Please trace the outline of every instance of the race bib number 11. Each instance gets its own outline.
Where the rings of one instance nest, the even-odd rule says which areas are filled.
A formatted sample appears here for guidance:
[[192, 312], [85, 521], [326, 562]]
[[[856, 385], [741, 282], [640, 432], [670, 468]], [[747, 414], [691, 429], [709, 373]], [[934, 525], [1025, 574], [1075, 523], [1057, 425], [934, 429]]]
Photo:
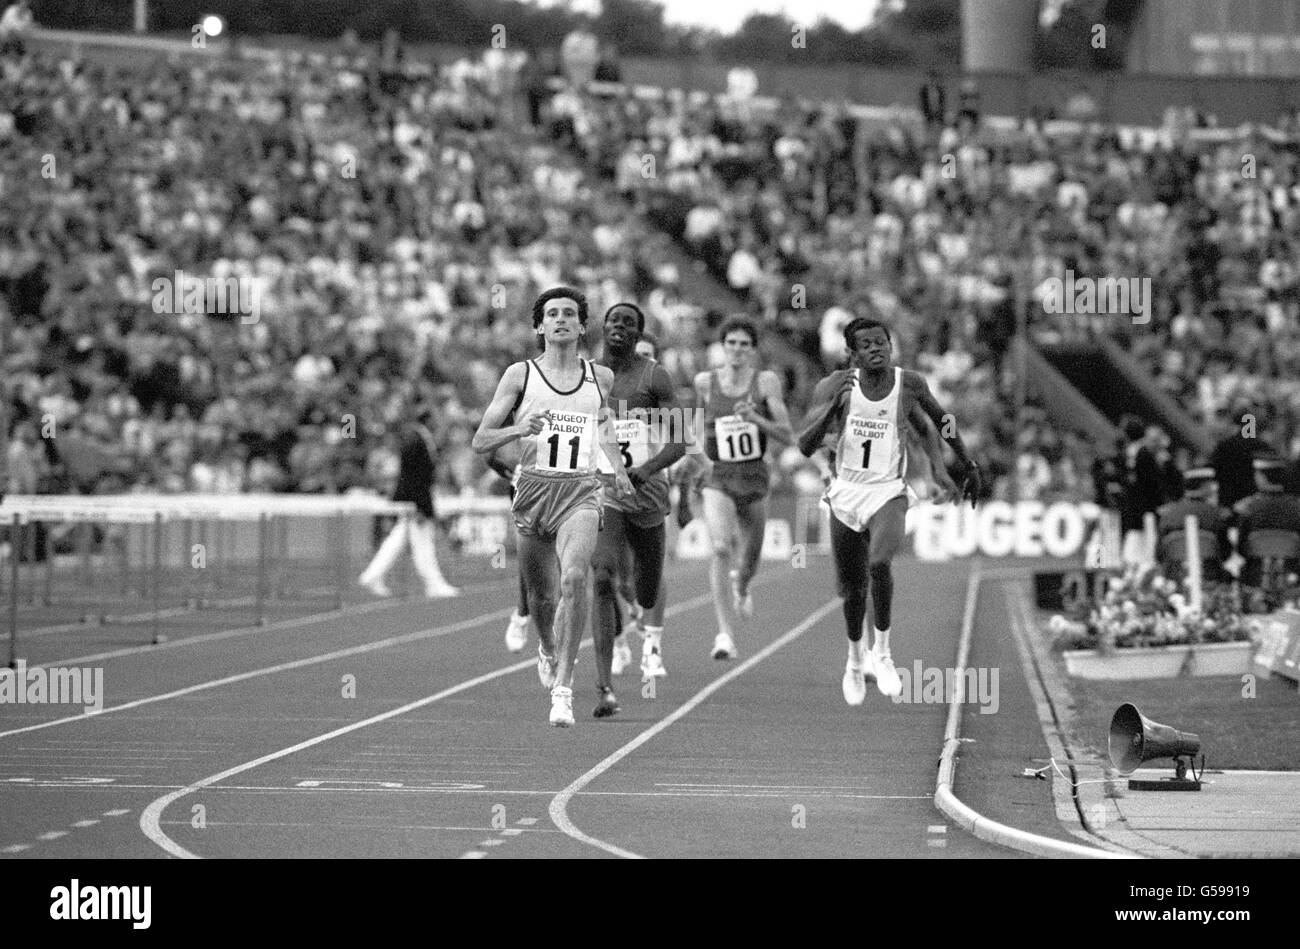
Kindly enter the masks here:
[[535, 468], [542, 471], [577, 471], [588, 470], [591, 465], [591, 456], [594, 445], [595, 418], [587, 413], [553, 412], [548, 423], [535, 437], [536, 454]]

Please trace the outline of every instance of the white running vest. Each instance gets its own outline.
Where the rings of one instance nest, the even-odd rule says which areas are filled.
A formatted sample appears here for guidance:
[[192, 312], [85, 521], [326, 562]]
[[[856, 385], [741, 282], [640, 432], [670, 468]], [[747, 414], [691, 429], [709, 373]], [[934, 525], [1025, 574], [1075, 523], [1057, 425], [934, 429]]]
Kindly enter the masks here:
[[854, 368], [854, 382], [844, 423], [836, 448], [836, 475], [839, 480], [855, 484], [878, 484], [902, 479], [905, 471], [905, 444], [900, 436], [898, 410], [902, 386], [902, 368], [894, 367], [894, 385], [883, 399], [875, 401], [866, 398], [861, 390], [859, 369]]
[[515, 420], [522, 420], [531, 413], [549, 411], [552, 418], [537, 435], [523, 435], [520, 470], [559, 474], [591, 475], [596, 469], [596, 458], [601, 452], [597, 442], [597, 419], [605, 400], [597, 382], [593, 364], [584, 358], [582, 379], [574, 389], [563, 393], [552, 386], [533, 359], [526, 363], [526, 378], [521, 398], [515, 409]]

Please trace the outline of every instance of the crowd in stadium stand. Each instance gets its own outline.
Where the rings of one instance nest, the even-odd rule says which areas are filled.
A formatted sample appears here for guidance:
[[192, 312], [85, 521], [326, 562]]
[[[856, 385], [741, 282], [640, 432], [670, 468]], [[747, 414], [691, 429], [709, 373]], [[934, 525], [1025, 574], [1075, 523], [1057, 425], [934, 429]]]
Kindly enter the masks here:
[[[1151, 277], [1155, 300], [1149, 325], [1108, 316], [1101, 329], [1123, 340], [1163, 387], [1207, 426], [1224, 423], [1226, 409], [1246, 403], [1259, 414], [1260, 437], [1288, 456], [1300, 449], [1300, 268], [1297, 264], [1297, 154], [1289, 139], [1250, 141], [1251, 176], [1244, 175], [1241, 143], [1191, 147], [1179, 131], [1145, 135], [1109, 129], [1051, 138], [1030, 122], [1012, 135], [856, 118], [847, 108], [786, 103], [771, 113], [745, 101], [549, 93], [490, 58], [429, 72], [319, 54], [228, 64], [218, 58], [112, 66], [36, 52], [0, 65], [0, 226], [14, 238], [0, 247], [0, 304], [14, 317], [3, 372], [17, 409], [15, 443], [46, 490], [329, 490], [381, 485], [393, 475], [392, 427], [420, 399], [439, 403], [440, 479], [448, 490], [473, 490], [489, 481], [467, 438], [505, 363], [533, 351], [527, 304], [542, 287], [569, 281], [587, 291], [595, 317], [618, 298], [643, 302], [679, 382], [704, 365], [709, 319], [681, 293], [672, 239], [823, 368], [843, 358], [841, 327], [856, 313], [876, 313], [893, 327], [897, 361], [923, 371], [993, 475], [992, 494], [1006, 498], [1018, 471], [1023, 497], [1091, 497], [1094, 448], [1032, 405], [1017, 428], [1009, 357], [1017, 299], [1064, 272]], [[175, 274], [254, 279], [262, 289], [260, 317], [156, 312], [154, 281]], [[1029, 306], [1031, 334], [1044, 342], [1094, 332], [1098, 323]]]
[[[587, 292], [596, 321], [609, 303], [630, 297], [644, 302], [661, 327], [685, 379], [697, 366], [699, 314], [680, 300], [665, 236], [626, 214], [612, 189], [592, 185], [572, 155], [514, 124], [488, 78], [458, 70], [404, 76], [319, 57], [234, 65], [212, 60], [111, 66], [38, 55], [0, 66], [0, 228], [13, 237], [0, 246], [0, 303], [13, 319], [3, 367], [7, 395], [15, 401], [17, 467], [43, 490], [287, 490], [310, 492], [383, 485], [394, 474], [393, 427], [420, 401], [436, 403], [441, 478], [447, 490], [475, 489], [486, 473], [467, 443], [506, 362], [536, 352], [528, 308], [539, 290], [568, 281]], [[260, 314], [173, 312], [155, 280], [174, 282], [177, 271], [190, 278], [237, 276], [260, 288]]]

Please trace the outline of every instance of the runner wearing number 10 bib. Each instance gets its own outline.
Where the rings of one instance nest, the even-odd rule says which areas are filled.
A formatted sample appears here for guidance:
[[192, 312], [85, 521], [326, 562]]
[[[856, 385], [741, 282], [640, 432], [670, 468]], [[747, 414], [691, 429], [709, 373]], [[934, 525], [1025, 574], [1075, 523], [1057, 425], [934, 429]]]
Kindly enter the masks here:
[[715, 659], [736, 658], [735, 634], [739, 619], [752, 617], [753, 603], [749, 588], [760, 558], [766, 522], [766, 502], [770, 487], [770, 472], [764, 458], [769, 439], [788, 444], [794, 441], [778, 375], [757, 368], [758, 330], [751, 321], [737, 317], [724, 323], [720, 335], [727, 361], [719, 370], [699, 373], [695, 378], [696, 408], [703, 413], [705, 466], [700, 474], [702, 506], [713, 551], [711, 579], [719, 630], [711, 653]]
[[[579, 357], [576, 350], [586, 331], [587, 303], [580, 291], [560, 286], [542, 293], [533, 306], [533, 325], [544, 345], [542, 357], [509, 365], [474, 437], [473, 448], [486, 455], [511, 442], [519, 441], [523, 450], [511, 508], [520, 536], [520, 563], [539, 640], [538, 673], [543, 685], [552, 692], [551, 724], [572, 726], [572, 676], [585, 621], [587, 574], [599, 531], [603, 489], [597, 474], [597, 457], [603, 453], [612, 468], [611, 488], [619, 497], [632, 491], [608, 418], [605, 395], [613, 384], [613, 371]], [[505, 425], [512, 413], [518, 422]]]

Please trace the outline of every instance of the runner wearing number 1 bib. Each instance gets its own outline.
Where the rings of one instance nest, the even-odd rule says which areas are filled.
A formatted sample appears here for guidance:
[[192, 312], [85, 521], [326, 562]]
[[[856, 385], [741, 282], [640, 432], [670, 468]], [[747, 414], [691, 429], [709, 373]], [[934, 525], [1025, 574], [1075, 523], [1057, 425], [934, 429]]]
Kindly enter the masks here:
[[777, 374], [757, 368], [757, 329], [751, 321], [737, 317], [724, 323], [720, 335], [727, 361], [719, 370], [699, 373], [694, 381], [698, 410], [702, 411], [706, 462], [696, 481], [701, 482], [702, 507], [713, 551], [711, 579], [719, 630], [711, 653], [716, 660], [736, 658], [735, 633], [739, 618], [752, 616], [753, 604], [749, 586], [759, 564], [766, 522], [766, 501], [770, 486], [770, 474], [764, 457], [769, 439], [793, 444], [790, 423]]
[[[831, 543], [849, 642], [849, 652], [842, 683], [843, 696], [849, 705], [860, 705], [865, 699], [867, 678], [874, 678], [881, 693], [893, 697], [901, 693], [901, 681], [893, 664], [890, 641], [893, 585], [892, 561], [904, 533], [907, 506], [905, 425], [928, 434], [931, 421], [965, 467], [961, 497], [974, 501], [980, 490], [979, 468], [968, 457], [951, 415], [944, 414], [921, 374], [892, 366], [892, 343], [887, 326], [873, 319], [855, 318], [843, 331], [854, 368], [832, 374], [817, 385], [798, 443], [802, 454], [812, 457], [832, 430], [839, 430], [835, 453], [836, 470], [825, 498], [831, 510]], [[937, 438], [923, 438], [940, 493], [956, 495], [956, 487], [947, 476]], [[863, 644], [863, 628], [870, 600], [874, 644]]]
[[[552, 692], [551, 724], [572, 726], [572, 676], [585, 621], [587, 574], [599, 531], [603, 489], [596, 472], [598, 455], [603, 453], [612, 467], [612, 489], [619, 497], [632, 491], [608, 418], [605, 395], [613, 384], [613, 371], [578, 357], [577, 348], [586, 331], [587, 302], [579, 291], [558, 286], [541, 294], [533, 306], [532, 321], [545, 347], [542, 357], [509, 365], [474, 437], [474, 450], [485, 455], [510, 442], [519, 441], [523, 450], [511, 508], [520, 536], [520, 563], [539, 640], [538, 673], [543, 685]], [[505, 425], [512, 412], [518, 423]]]

